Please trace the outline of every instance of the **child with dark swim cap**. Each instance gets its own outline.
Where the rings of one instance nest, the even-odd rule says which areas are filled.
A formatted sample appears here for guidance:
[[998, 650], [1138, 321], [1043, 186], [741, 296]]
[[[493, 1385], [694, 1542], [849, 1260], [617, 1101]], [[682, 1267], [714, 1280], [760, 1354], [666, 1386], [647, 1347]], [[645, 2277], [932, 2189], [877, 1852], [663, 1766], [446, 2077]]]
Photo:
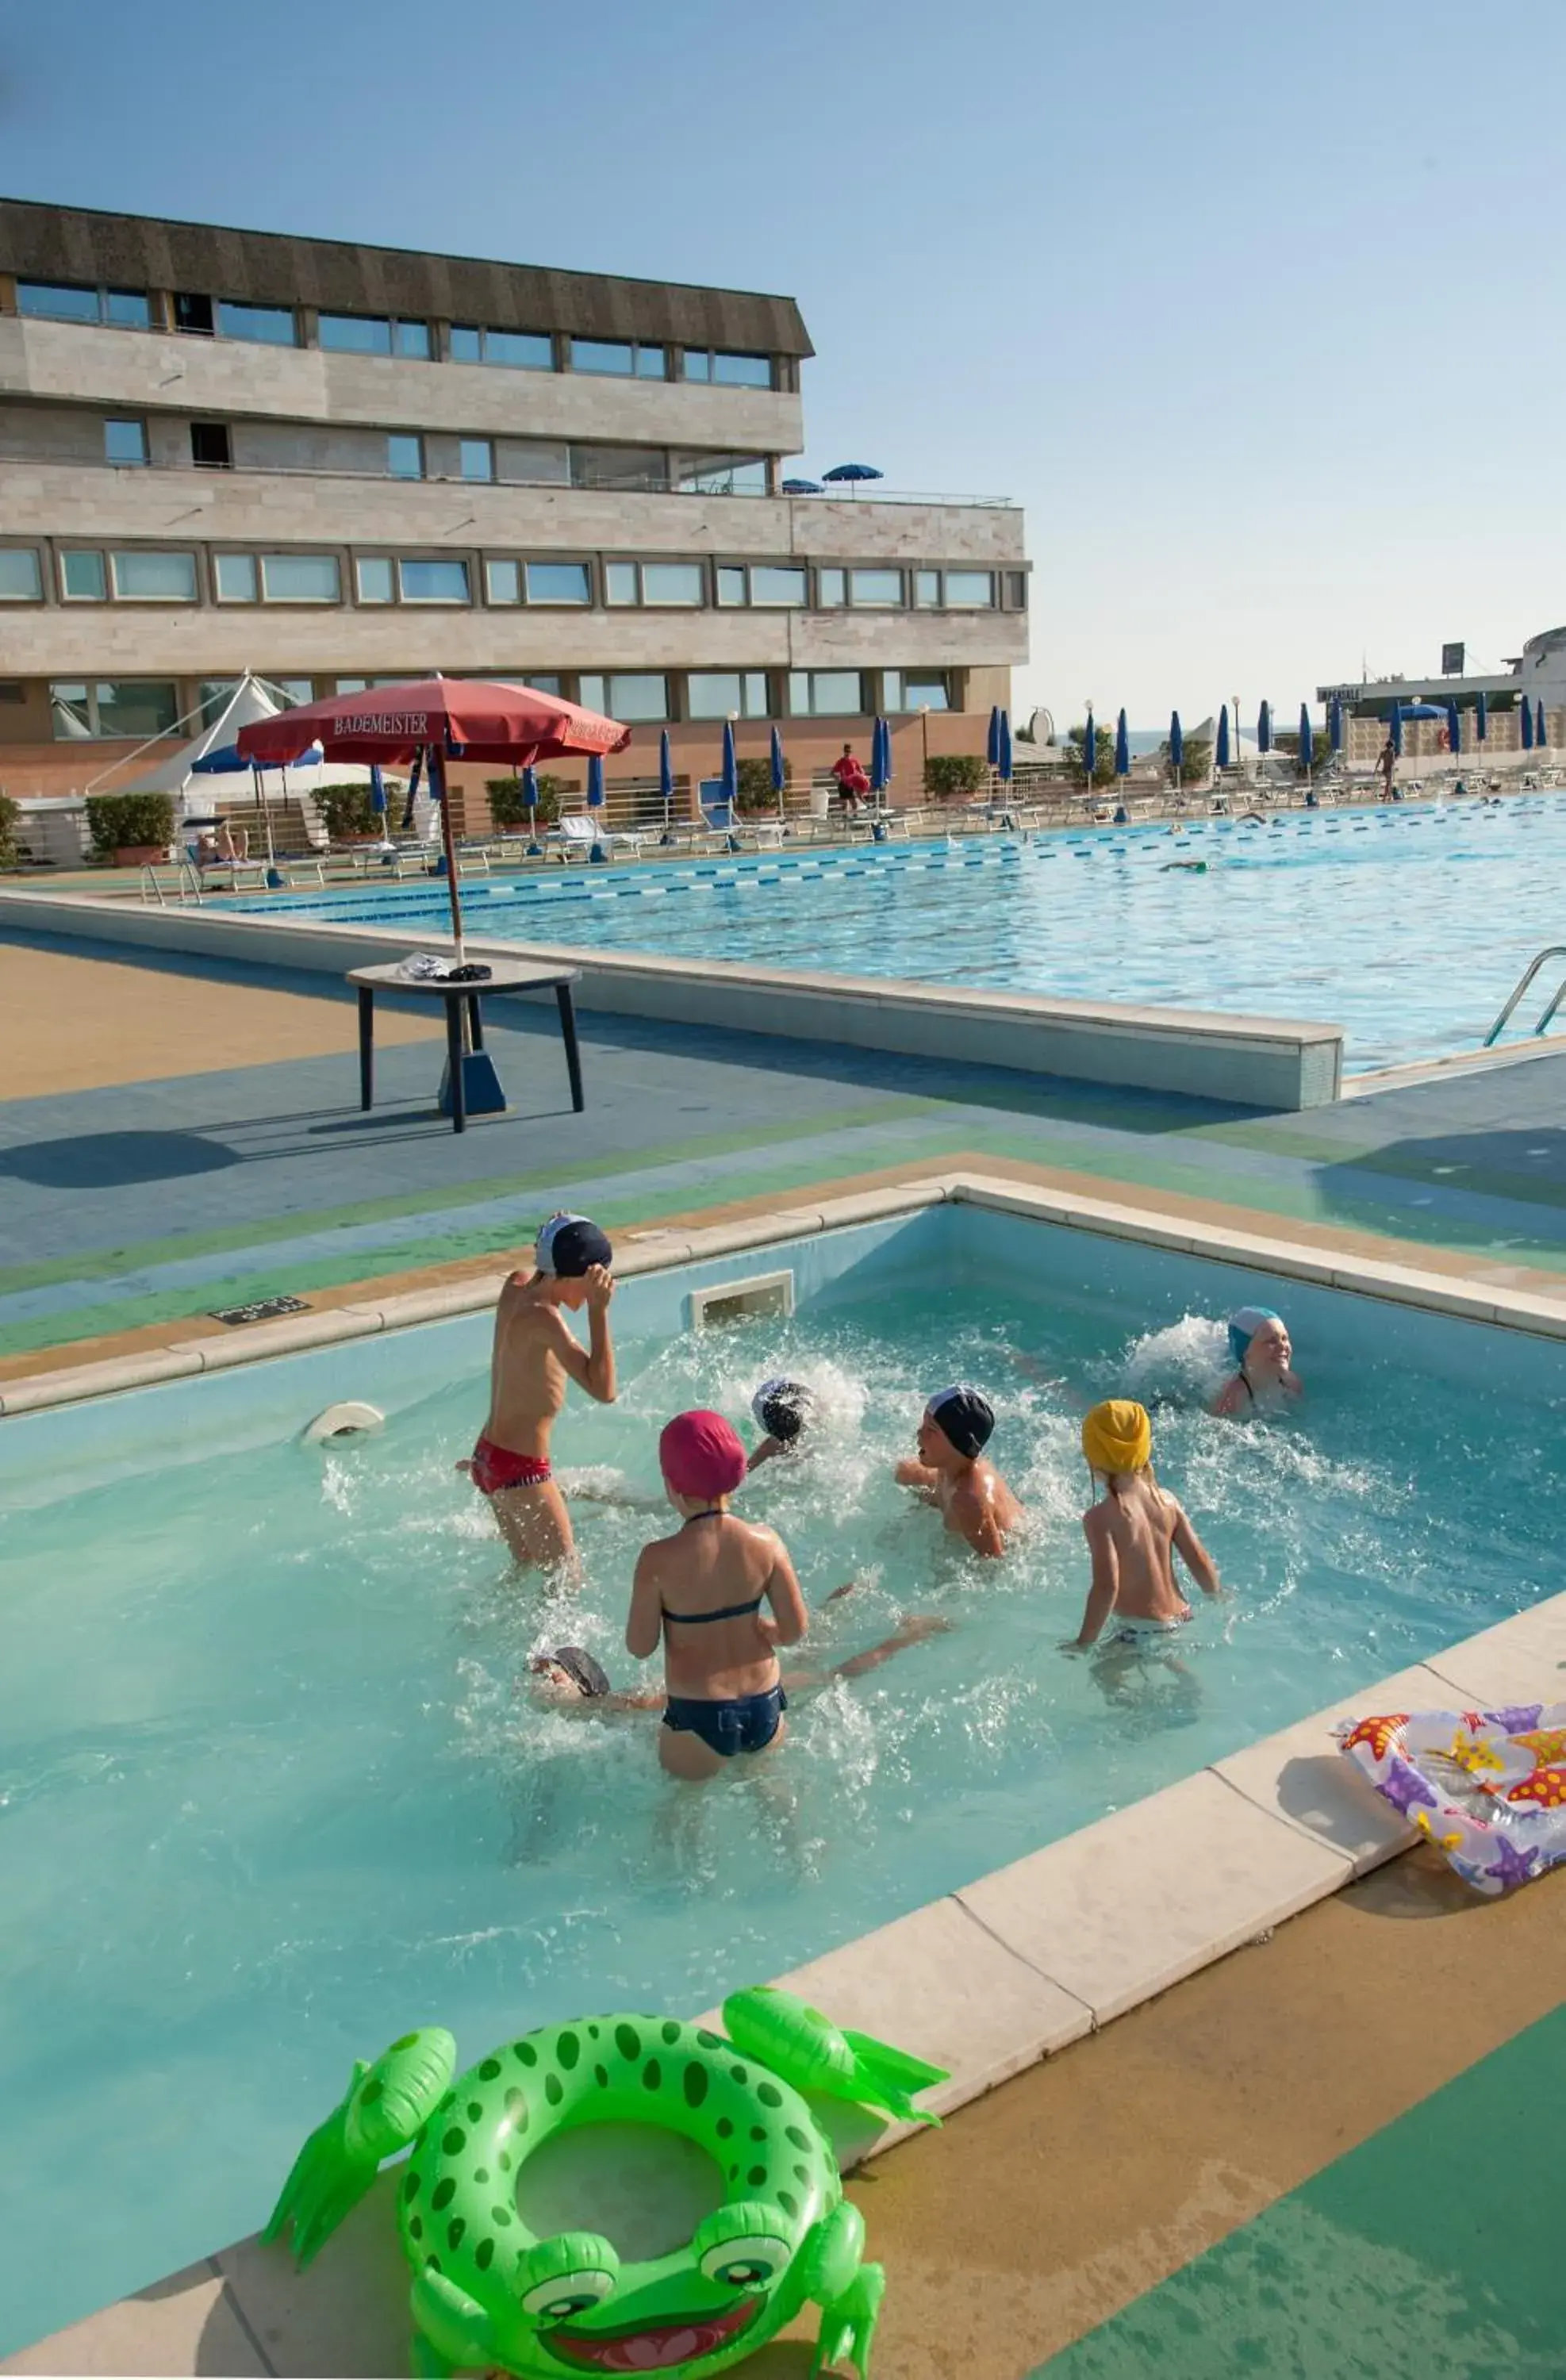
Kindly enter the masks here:
[[[608, 1311], [613, 1293], [613, 1250], [607, 1236], [588, 1218], [560, 1211], [538, 1233], [532, 1274], [513, 1273], [502, 1290], [497, 1308], [492, 1365], [492, 1396], [488, 1421], [464, 1469], [491, 1504], [516, 1561], [569, 1576], [575, 1570], [575, 1545], [568, 1509], [552, 1472], [551, 1437], [571, 1380], [600, 1402], [615, 1401], [616, 1377]], [[585, 1351], [564, 1318], [587, 1308], [590, 1344]]]
[[946, 1529], [983, 1558], [998, 1558], [1004, 1552], [1010, 1533], [1023, 1518], [1023, 1506], [982, 1453], [994, 1429], [995, 1416], [989, 1401], [976, 1388], [955, 1385], [938, 1391], [928, 1400], [917, 1434], [917, 1460], [899, 1463], [894, 1475], [899, 1484], [913, 1488], [941, 1512]]
[[1177, 1500], [1159, 1485], [1152, 1470], [1151, 1425], [1144, 1406], [1129, 1400], [1113, 1400], [1097, 1404], [1083, 1420], [1082, 1445], [1097, 1488], [1102, 1482], [1104, 1495], [1082, 1518], [1091, 1559], [1091, 1580], [1081, 1631], [1061, 1649], [1085, 1651], [1099, 1644], [1108, 1626], [1107, 1645], [1141, 1649], [1191, 1620], [1191, 1609], [1174, 1577], [1173, 1556], [1176, 1552], [1206, 1595], [1220, 1593], [1217, 1571]]
[[666, 1694], [659, 1755], [665, 1771], [692, 1782], [712, 1777], [734, 1755], [770, 1751], [783, 1740], [785, 1702], [776, 1649], [801, 1642], [809, 1623], [799, 1584], [784, 1545], [775, 1532], [731, 1513], [728, 1501], [747, 1475], [746, 1451], [731, 1425], [715, 1412], [697, 1411], [675, 1416], [660, 1436], [660, 1461], [668, 1500], [681, 1518], [675, 1534], [643, 1547], [636, 1569], [625, 1641], [632, 1656], [646, 1660], [663, 1645]]
[[806, 1385], [783, 1377], [765, 1381], [755, 1393], [750, 1403], [753, 1418], [765, 1434], [747, 1460], [747, 1473], [781, 1455], [795, 1455], [801, 1451], [806, 1434], [817, 1416], [818, 1405], [814, 1392]]
[[1289, 1332], [1281, 1316], [1269, 1308], [1246, 1305], [1231, 1315], [1227, 1326], [1231, 1358], [1237, 1368], [1208, 1407], [1218, 1417], [1240, 1417], [1281, 1397], [1299, 1398], [1304, 1386], [1291, 1367], [1293, 1352]]

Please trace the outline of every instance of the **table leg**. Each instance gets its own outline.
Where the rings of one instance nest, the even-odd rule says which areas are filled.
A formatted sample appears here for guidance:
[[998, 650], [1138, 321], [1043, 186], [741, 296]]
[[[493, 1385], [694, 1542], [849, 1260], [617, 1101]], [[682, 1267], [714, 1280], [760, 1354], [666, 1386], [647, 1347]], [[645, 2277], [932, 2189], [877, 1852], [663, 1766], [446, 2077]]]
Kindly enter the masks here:
[[368, 986], [358, 986], [359, 1072], [361, 1110], [368, 1111], [371, 1108], [373, 1096], [373, 989]]
[[460, 1134], [466, 1130], [466, 1113], [462, 1019], [463, 996], [459, 994], [445, 1001], [448, 1050], [454, 1131]]
[[481, 1051], [484, 1048], [480, 1014], [480, 996], [475, 993], [468, 996], [467, 1004], [470, 1037], [470, 1045], [473, 1050]]
[[564, 1046], [574, 1108], [577, 1112], [582, 1112], [585, 1106], [579, 1052], [571, 986], [562, 982], [556, 989], [561, 1028]]

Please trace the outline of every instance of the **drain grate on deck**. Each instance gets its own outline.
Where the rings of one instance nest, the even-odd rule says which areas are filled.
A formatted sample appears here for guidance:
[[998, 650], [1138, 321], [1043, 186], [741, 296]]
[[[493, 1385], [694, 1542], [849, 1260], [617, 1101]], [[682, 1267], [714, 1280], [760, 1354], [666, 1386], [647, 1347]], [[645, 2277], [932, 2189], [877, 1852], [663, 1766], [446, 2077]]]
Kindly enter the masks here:
[[211, 1310], [211, 1318], [229, 1326], [240, 1326], [309, 1310], [305, 1301], [292, 1295], [281, 1294], [223, 1309]]

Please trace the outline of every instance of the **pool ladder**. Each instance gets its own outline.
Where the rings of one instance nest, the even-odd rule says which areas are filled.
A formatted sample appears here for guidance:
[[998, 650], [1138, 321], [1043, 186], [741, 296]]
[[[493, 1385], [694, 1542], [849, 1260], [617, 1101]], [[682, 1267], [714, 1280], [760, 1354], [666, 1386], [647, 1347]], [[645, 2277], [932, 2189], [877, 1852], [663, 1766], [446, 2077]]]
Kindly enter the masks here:
[[[1540, 970], [1552, 959], [1566, 960], [1566, 944], [1544, 947], [1529, 963], [1486, 1038], [1484, 1047], [1487, 1049], [1496, 1043]], [[1545, 1034], [1566, 1000], [1566, 971], [1562, 972], [1561, 981], [1533, 1028], [1536, 1037]]]

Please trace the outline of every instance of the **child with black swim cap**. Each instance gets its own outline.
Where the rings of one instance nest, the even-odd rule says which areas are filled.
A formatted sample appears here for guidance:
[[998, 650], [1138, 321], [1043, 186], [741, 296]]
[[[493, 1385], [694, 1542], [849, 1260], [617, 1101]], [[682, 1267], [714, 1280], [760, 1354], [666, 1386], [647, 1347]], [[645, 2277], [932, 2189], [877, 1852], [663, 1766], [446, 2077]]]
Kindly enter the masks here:
[[996, 1425], [993, 1409], [982, 1392], [969, 1386], [954, 1385], [937, 1391], [927, 1402], [917, 1436], [917, 1459], [898, 1463], [895, 1475], [898, 1483], [916, 1488], [924, 1500], [941, 1510], [946, 1529], [983, 1558], [997, 1559], [1005, 1551], [1009, 1536], [1025, 1515], [1021, 1504], [983, 1453]]
[[748, 1457], [747, 1471], [751, 1474], [761, 1464], [781, 1455], [793, 1456], [802, 1451], [806, 1436], [818, 1415], [818, 1402], [813, 1391], [805, 1384], [782, 1377], [765, 1381], [755, 1392], [750, 1404], [753, 1417], [765, 1435]]

